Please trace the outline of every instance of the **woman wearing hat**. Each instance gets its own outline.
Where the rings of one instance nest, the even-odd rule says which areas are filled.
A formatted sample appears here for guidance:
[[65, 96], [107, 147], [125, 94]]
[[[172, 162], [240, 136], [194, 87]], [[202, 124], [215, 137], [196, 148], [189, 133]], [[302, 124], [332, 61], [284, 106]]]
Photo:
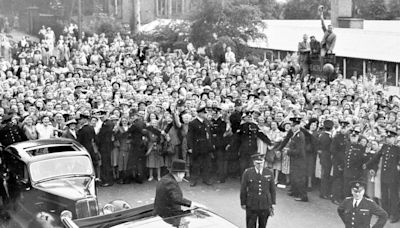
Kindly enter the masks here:
[[24, 120], [22, 124], [23, 124], [23, 132], [24, 130], [26, 137], [27, 135], [28, 140], [34, 140], [38, 139], [38, 136], [36, 126], [34, 125], [34, 121], [32, 117], [31, 116], [27, 116]]
[[61, 137], [65, 138], [74, 139], [72, 140], [77, 140], [77, 136], [76, 131], [77, 121], [75, 119], [71, 119], [65, 123], [66, 128], [64, 132], [63, 132]]

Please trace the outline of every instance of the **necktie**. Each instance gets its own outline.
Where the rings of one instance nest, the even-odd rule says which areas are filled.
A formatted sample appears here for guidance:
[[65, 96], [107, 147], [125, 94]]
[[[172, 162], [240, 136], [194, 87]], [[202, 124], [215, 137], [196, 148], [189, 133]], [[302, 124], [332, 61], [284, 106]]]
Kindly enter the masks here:
[[355, 201], [354, 206], [354, 208], [357, 208], [358, 205], [357, 201]]

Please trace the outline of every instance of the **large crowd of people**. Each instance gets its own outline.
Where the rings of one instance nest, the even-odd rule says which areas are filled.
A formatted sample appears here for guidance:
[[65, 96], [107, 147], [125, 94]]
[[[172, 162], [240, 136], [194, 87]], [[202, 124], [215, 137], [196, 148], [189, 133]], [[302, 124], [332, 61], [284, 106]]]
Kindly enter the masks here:
[[218, 56], [208, 47], [203, 55], [188, 45], [189, 52], [162, 50], [157, 43], [143, 41], [137, 42], [130, 37], [117, 34], [113, 37], [107, 37], [103, 34], [78, 37], [71, 28], [57, 38], [49, 27], [41, 30], [41, 42], [34, 43], [24, 38], [13, 46], [3, 36], [0, 63], [0, 92], [1, 100], [0, 115], [1, 119], [0, 140], [3, 147], [18, 141], [63, 137], [75, 139], [85, 146], [91, 155], [101, 186], [111, 186], [114, 182], [125, 183], [159, 180], [164, 169], [169, 167], [174, 159], [184, 159], [187, 166], [186, 178], [190, 179], [192, 187], [201, 181], [208, 185], [216, 181], [223, 182], [229, 177], [237, 177], [252, 164], [251, 154], [265, 154], [267, 167], [274, 170], [275, 183], [282, 187], [291, 186], [289, 194], [301, 201], [308, 201], [307, 190], [313, 186], [315, 178], [320, 178], [320, 197], [337, 203], [350, 194], [350, 182], [362, 178], [368, 182], [367, 192], [370, 197], [381, 201], [383, 207], [392, 217], [392, 221], [399, 220], [398, 197], [399, 189], [400, 141], [398, 136], [400, 125], [399, 96], [386, 96], [380, 85], [375, 84], [374, 77], [361, 75], [345, 79], [338, 68], [334, 73], [334, 77], [327, 79], [301, 73], [296, 52], [284, 58], [251, 63], [245, 59], [237, 59], [231, 48], [224, 45], [224, 53]]

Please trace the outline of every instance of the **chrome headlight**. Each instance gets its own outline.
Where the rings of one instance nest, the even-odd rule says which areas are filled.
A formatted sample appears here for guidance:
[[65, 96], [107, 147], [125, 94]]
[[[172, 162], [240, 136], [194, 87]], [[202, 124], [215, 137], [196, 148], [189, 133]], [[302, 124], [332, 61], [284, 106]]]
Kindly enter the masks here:
[[105, 214], [109, 214], [120, 211], [126, 210], [132, 208], [130, 204], [129, 205], [126, 201], [120, 200], [114, 200], [110, 202], [103, 207], [103, 213]]

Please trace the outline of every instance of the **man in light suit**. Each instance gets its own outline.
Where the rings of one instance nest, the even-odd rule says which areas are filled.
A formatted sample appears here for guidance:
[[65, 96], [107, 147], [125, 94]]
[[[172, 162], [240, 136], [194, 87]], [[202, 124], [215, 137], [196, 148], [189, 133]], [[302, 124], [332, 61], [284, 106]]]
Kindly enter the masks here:
[[332, 25], [328, 25], [328, 27], [325, 26], [324, 20], [323, 13], [321, 13], [321, 17], [322, 29], [324, 33], [323, 40], [322, 38], [321, 45], [321, 56], [323, 57], [327, 54], [332, 54], [335, 46], [336, 40], [336, 35], [333, 31], [333, 29]]
[[308, 41], [308, 36], [309, 35], [305, 34], [303, 36], [303, 41], [299, 42], [298, 44], [299, 62], [302, 72], [301, 76], [302, 78], [309, 73], [309, 68], [310, 54], [311, 50], [310, 48], [310, 44]]
[[258, 228], [265, 228], [267, 223], [268, 217], [273, 215], [274, 210], [274, 206], [276, 203], [276, 191], [275, 187], [274, 178], [272, 171], [264, 167], [264, 155], [260, 154], [255, 154], [251, 156], [253, 160], [254, 167], [249, 168], [244, 171], [241, 182], [240, 199], [241, 203], [241, 207], [246, 210], [246, 228], [256, 228], [258, 220]]

